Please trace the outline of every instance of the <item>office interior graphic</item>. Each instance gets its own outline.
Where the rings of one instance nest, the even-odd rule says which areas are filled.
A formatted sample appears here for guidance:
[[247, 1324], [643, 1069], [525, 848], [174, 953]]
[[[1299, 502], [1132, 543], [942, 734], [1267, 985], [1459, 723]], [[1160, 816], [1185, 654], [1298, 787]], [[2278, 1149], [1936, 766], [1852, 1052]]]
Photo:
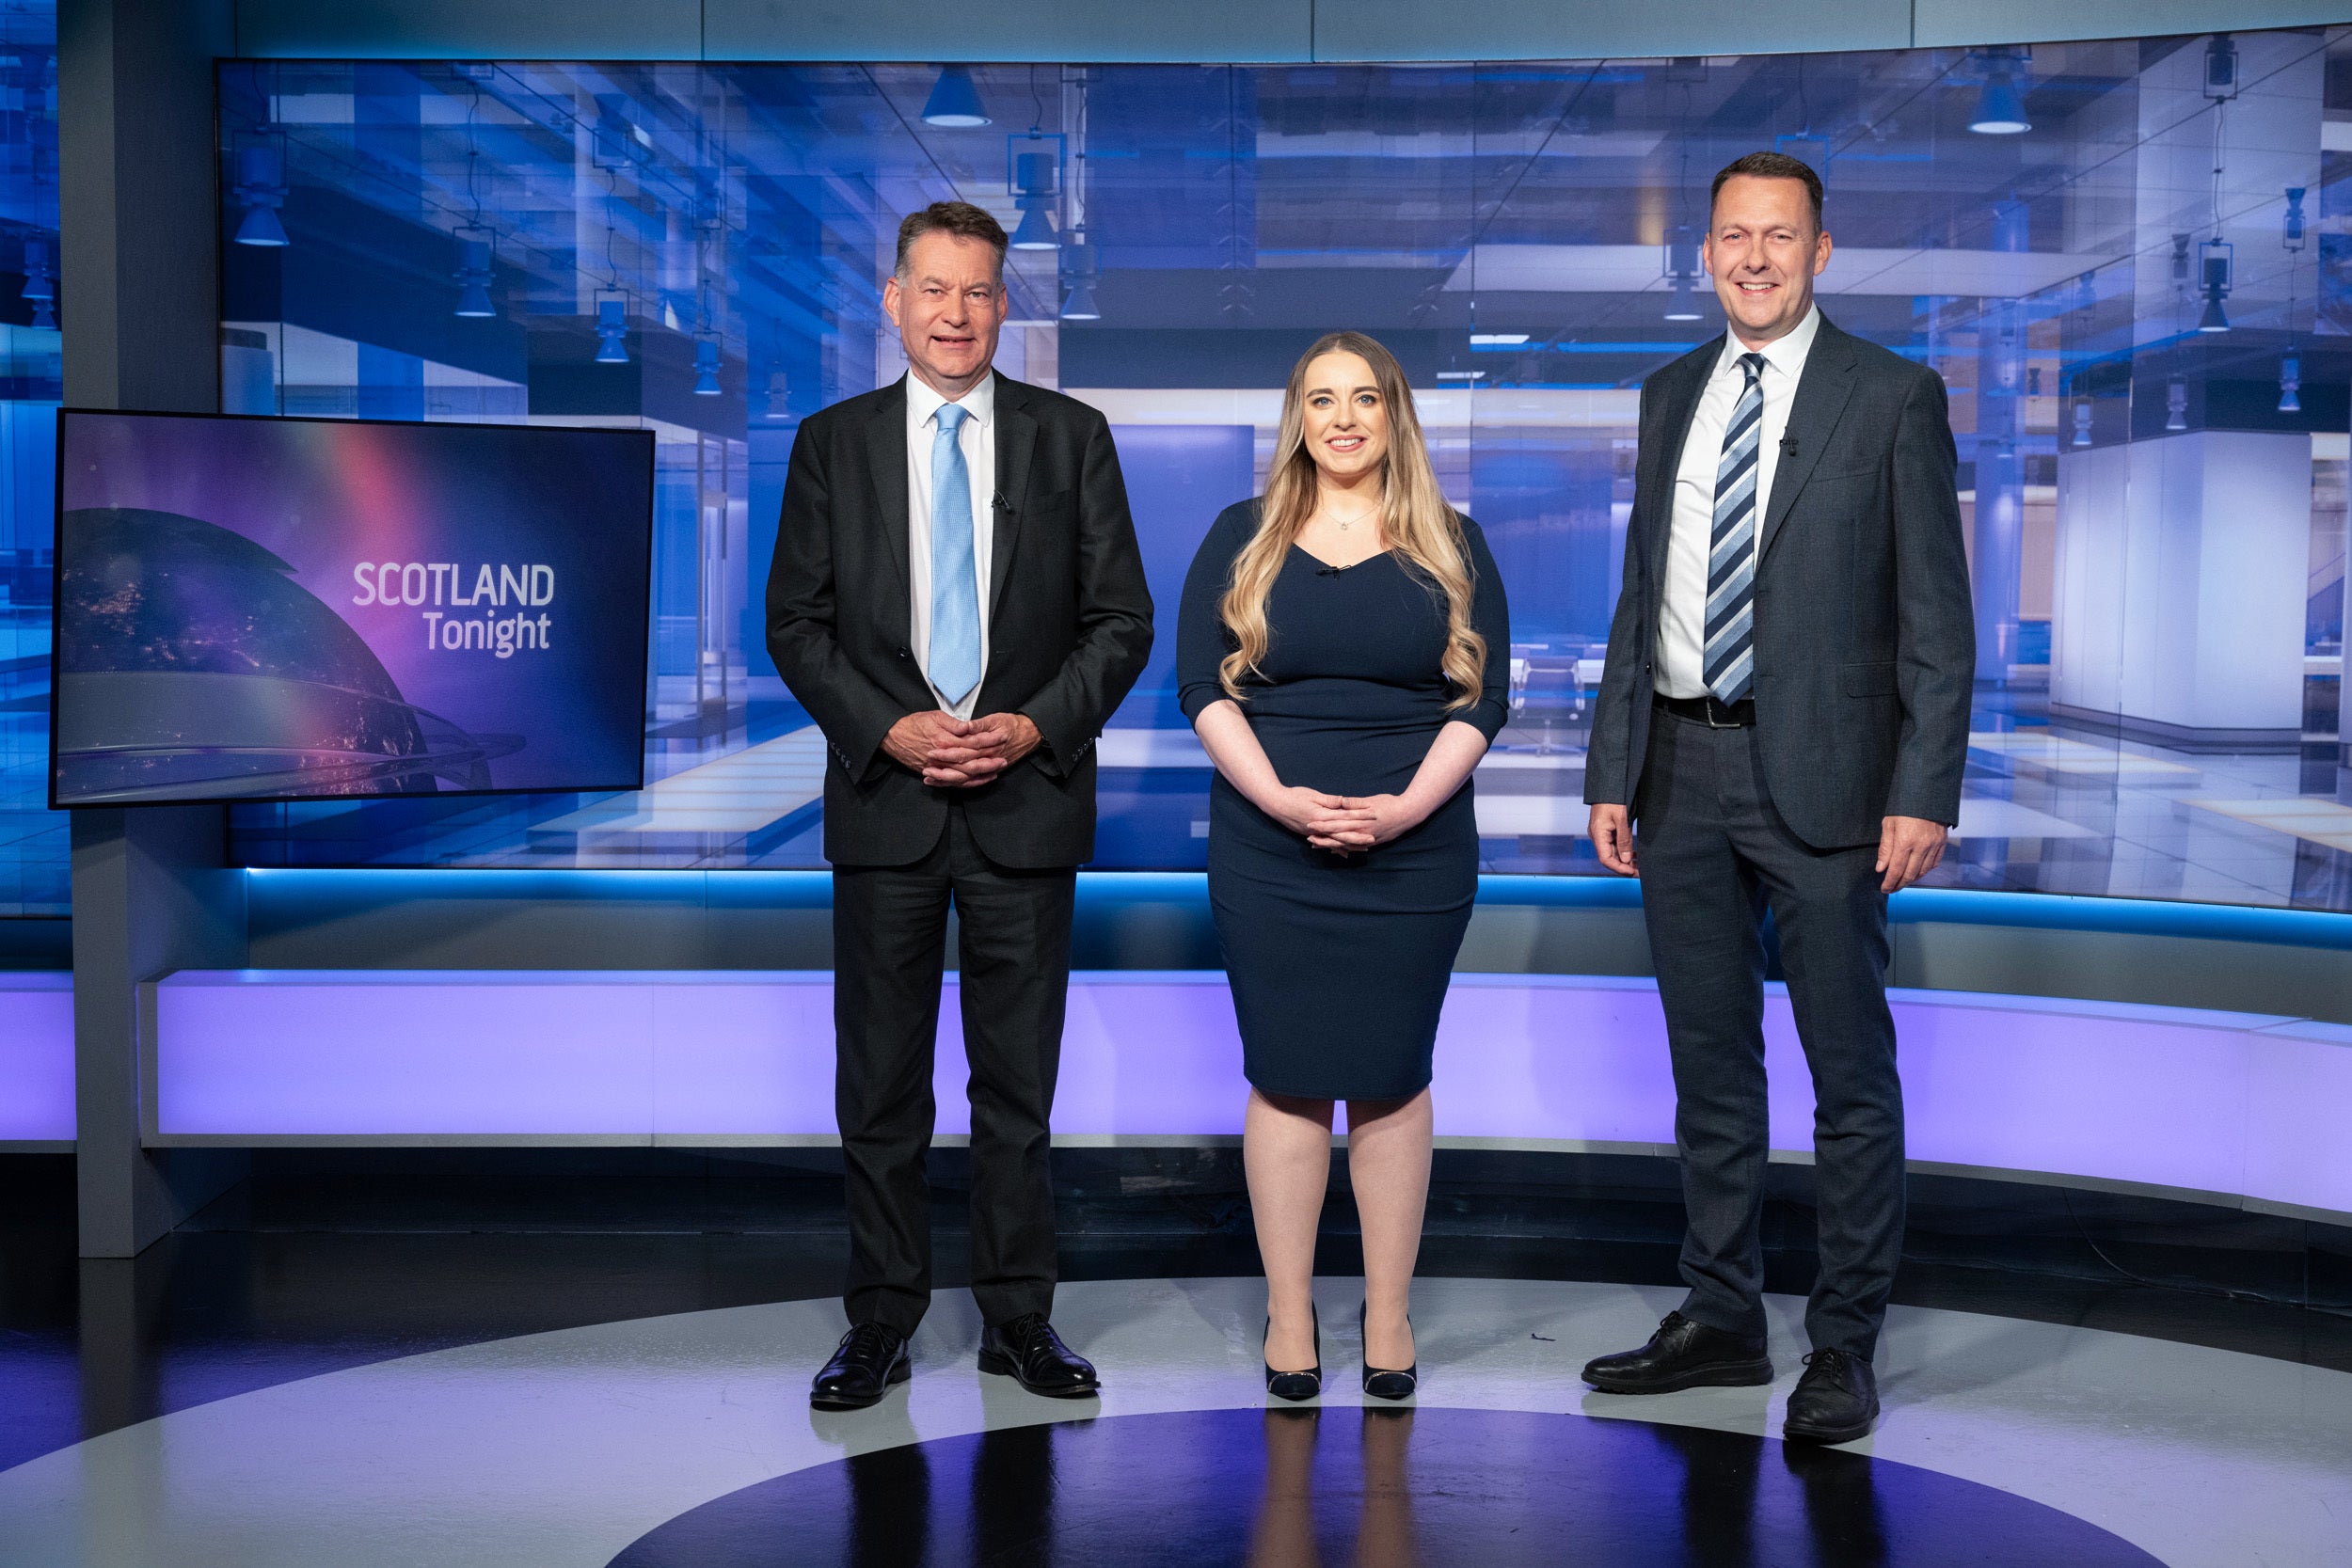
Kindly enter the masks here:
[[[2352, 807], [2340, 799], [2347, 339], [2344, 149], [2352, 141], [2352, 31], [2307, 30], [1966, 51], [1411, 66], [664, 66], [262, 61], [221, 68], [223, 388], [228, 409], [431, 420], [641, 420], [660, 436], [662, 501], [646, 793], [495, 802], [250, 809], [237, 817], [239, 853], [253, 865], [817, 866], [819, 750], [765, 657], [760, 601], [787, 451], [806, 413], [901, 373], [877, 299], [896, 213], [934, 198], [976, 200], [1014, 232], [1004, 371], [1098, 405], [1116, 430], [1157, 600], [1168, 606], [1210, 518], [1261, 483], [1289, 360], [1321, 330], [1371, 329], [1406, 367], [1449, 499], [1484, 525], [1514, 596], [1513, 723], [1479, 771], [1482, 861], [1491, 872], [1597, 872], [1581, 805], [1582, 753], [1622, 560], [1639, 382], [1723, 325], [1695, 251], [1712, 170], [1758, 145], [1822, 166], [1836, 252], [1820, 284], [1833, 321], [1939, 371], [1951, 393], [1981, 649], [1966, 808], [1940, 885], [2352, 909]], [[1209, 769], [1176, 709], [1166, 643], [1106, 736], [1101, 869], [1199, 866]]]
[[0, 9], [0, 325], [6, 380], [0, 387], [0, 915], [63, 915], [69, 909], [65, 821], [47, 812], [49, 608], [53, 592], [52, 497], [56, 419], [63, 381], [58, 310], [59, 226], [55, 6], [47, 0], [32, 0]]

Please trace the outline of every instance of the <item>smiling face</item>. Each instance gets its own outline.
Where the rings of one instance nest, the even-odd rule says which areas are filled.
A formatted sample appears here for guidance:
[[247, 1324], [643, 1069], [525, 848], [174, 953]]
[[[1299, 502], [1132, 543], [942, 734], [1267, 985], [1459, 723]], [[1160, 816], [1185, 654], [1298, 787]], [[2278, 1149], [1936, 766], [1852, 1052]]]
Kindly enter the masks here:
[[972, 388], [989, 372], [1008, 308], [997, 254], [988, 242], [939, 230], [919, 235], [908, 248], [904, 277], [892, 277], [884, 286], [883, 308], [898, 329], [910, 368], [928, 385], [951, 402]]
[[1359, 354], [1336, 352], [1318, 356], [1309, 364], [1302, 385], [1302, 429], [1306, 450], [1326, 480], [1343, 486], [1352, 486], [1368, 477], [1377, 478], [1383, 470], [1390, 441], [1390, 415], [1372, 368]]
[[1812, 278], [1825, 267], [1832, 250], [1830, 235], [1818, 228], [1806, 187], [1800, 180], [1740, 175], [1725, 181], [1714, 201], [1709, 230], [1703, 246], [1704, 261], [1735, 332], [1747, 347], [1757, 350], [1790, 332], [1804, 321], [1813, 300]]

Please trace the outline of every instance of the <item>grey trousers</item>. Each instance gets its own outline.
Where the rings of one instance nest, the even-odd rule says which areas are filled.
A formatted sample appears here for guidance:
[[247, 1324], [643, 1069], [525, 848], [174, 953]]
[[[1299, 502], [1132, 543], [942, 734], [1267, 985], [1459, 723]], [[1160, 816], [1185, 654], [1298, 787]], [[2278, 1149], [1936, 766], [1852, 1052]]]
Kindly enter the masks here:
[[1762, 1022], [1765, 956], [1760, 922], [1771, 911], [1795, 1019], [1814, 1084], [1819, 1274], [1805, 1317], [1812, 1346], [1871, 1357], [1899, 1257], [1905, 1209], [1903, 1119], [1893, 1022], [1883, 991], [1889, 950], [1875, 845], [1822, 850], [1804, 845], [1780, 819], [1766, 792], [1754, 728], [1714, 728], [1661, 712], [1656, 717], [1634, 819], [1645, 918], [1671, 1044], [1687, 1224], [1679, 1268], [1690, 1290], [1682, 1314], [1721, 1331], [1763, 1334], [1760, 1221], [1769, 1143]]

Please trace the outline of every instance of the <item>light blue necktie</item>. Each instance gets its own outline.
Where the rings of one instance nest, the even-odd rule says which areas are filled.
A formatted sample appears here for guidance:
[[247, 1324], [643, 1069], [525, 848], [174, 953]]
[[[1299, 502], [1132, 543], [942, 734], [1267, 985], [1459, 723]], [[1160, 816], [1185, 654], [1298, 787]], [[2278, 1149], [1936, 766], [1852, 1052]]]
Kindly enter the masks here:
[[945, 703], [957, 705], [978, 682], [981, 665], [977, 580], [976, 568], [971, 488], [967, 466], [959, 440], [960, 427], [971, 411], [948, 403], [939, 409], [931, 460], [931, 619], [926, 674]]
[[1724, 704], [1734, 704], [1749, 694], [1753, 684], [1753, 591], [1756, 564], [1756, 509], [1762, 409], [1760, 380], [1765, 356], [1749, 352], [1739, 358], [1746, 382], [1726, 428], [1719, 463], [1711, 535], [1702, 675], [1708, 689]]

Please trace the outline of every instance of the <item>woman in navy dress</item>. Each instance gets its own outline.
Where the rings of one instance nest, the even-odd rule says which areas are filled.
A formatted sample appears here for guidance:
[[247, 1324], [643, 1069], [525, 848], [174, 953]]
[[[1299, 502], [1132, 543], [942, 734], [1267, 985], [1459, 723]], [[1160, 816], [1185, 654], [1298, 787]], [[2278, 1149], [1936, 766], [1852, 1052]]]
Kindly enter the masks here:
[[1320, 1391], [1320, 1342], [1310, 1289], [1336, 1101], [1346, 1101], [1350, 1178], [1361, 1221], [1367, 1286], [1362, 1323], [1365, 1391], [1395, 1399], [1413, 1391], [1417, 1368], [1407, 1307], [1431, 1163], [1431, 1055], [1441, 1006], [1476, 891], [1477, 832], [1470, 774], [1507, 716], [1508, 622], [1502, 588], [1480, 531], [1442, 499], [1401, 370], [1382, 345], [1359, 333], [1321, 339], [1293, 370], [1264, 497], [1228, 508], [1215, 522], [1189, 572], [1180, 610], [1178, 664], [1182, 705], [1214, 763], [1207, 880], [1242, 1035], [1249, 1093], [1244, 1159], [1269, 1294], [1264, 1362], [1269, 1390], [1297, 1400]]

